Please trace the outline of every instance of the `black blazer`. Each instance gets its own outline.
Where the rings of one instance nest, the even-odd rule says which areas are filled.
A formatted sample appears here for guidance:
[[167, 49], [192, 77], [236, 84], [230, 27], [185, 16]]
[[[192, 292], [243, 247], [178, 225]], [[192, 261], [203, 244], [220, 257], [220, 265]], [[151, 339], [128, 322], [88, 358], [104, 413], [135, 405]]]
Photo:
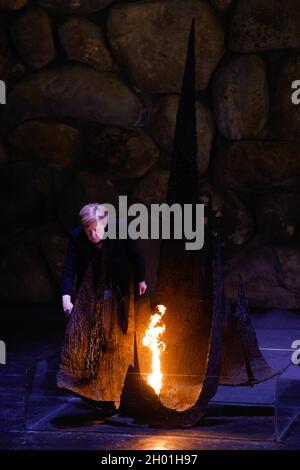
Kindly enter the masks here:
[[[108, 238], [103, 241], [106, 245], [108, 249], [108, 286], [115, 282], [120, 298], [128, 295], [131, 274], [133, 274], [135, 289], [135, 296], [137, 292], [138, 283], [145, 280], [145, 263], [143, 253], [137, 240], [133, 240], [129, 238], [125, 240]], [[93, 269], [94, 280], [96, 280], [98, 275], [97, 268], [99, 265], [99, 260], [100, 252], [96, 245], [88, 239], [82, 225], [80, 225], [69, 232], [69, 242], [60, 280], [61, 290], [62, 295], [67, 294], [71, 296], [79, 290], [85, 273], [90, 262], [92, 263]], [[77, 278], [76, 286], [74, 282], [75, 274]]]

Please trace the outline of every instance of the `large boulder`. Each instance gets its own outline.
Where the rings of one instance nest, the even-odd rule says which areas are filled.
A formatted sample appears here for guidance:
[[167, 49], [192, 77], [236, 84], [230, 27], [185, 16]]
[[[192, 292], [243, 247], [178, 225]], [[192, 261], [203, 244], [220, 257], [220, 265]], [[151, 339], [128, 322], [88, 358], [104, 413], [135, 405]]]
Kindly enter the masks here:
[[9, 162], [1, 169], [0, 176], [0, 217], [5, 228], [0, 235], [0, 241], [8, 241], [18, 234], [33, 226], [35, 227], [48, 222], [52, 216], [52, 201], [51, 176], [46, 168], [41, 168], [33, 162]]
[[238, 0], [229, 28], [228, 43], [228, 47], [231, 51], [244, 53], [264, 51], [272, 49], [300, 47], [300, 4], [298, 0]]
[[106, 202], [112, 204], [117, 208], [118, 206], [118, 195], [113, 184], [109, 180], [94, 172], [88, 171], [79, 171], [62, 190], [57, 196], [58, 200], [58, 205], [57, 209], [59, 221], [64, 229], [68, 231], [80, 223], [79, 214], [80, 209], [86, 204], [95, 202], [104, 203]]
[[186, 56], [189, 31], [194, 16], [196, 24], [196, 75], [197, 89], [201, 90], [206, 88], [215, 69], [224, 52], [224, 33], [222, 25], [213, 8], [206, 0], [166, 0], [160, 1], [156, 0], [149, 2], [121, 3], [112, 6], [109, 12], [108, 23], [108, 37], [114, 57], [126, 70], [130, 78], [137, 88], [143, 91], [153, 93], [175, 93], [180, 91]]
[[225, 188], [252, 193], [255, 191], [265, 191], [268, 189], [298, 191], [300, 183], [300, 171], [299, 142], [267, 141], [244, 141], [242, 142], [234, 142], [223, 145], [219, 150], [214, 162], [213, 177], [215, 185]]
[[22, 153], [45, 163], [48, 167], [60, 170], [69, 166], [75, 159], [78, 155], [81, 149], [81, 138], [79, 130], [60, 122], [40, 120], [25, 121], [10, 134], [9, 139], [10, 144], [16, 148]]
[[0, 79], [4, 81], [6, 86], [8, 89], [20, 78], [24, 75], [25, 71], [25, 67], [17, 58], [9, 43], [8, 38], [5, 32], [0, 28]]
[[51, 176], [46, 168], [41, 168], [33, 163], [29, 162], [12, 162], [3, 166], [0, 173], [0, 217], [6, 229], [1, 231], [0, 238], [0, 242], [7, 242], [31, 227], [37, 227], [49, 222], [53, 216], [52, 208]]
[[140, 102], [130, 89], [112, 72], [99, 72], [86, 65], [65, 65], [65, 66], [42, 70], [33, 75], [25, 81], [19, 82], [8, 96], [4, 114], [8, 126], [14, 126], [21, 121], [36, 118], [59, 117], [70, 118], [90, 122], [94, 124], [107, 124], [125, 126], [133, 126], [140, 116]]
[[54, 43], [52, 27], [51, 21], [48, 13], [40, 8], [33, 7], [27, 10], [23, 13], [13, 22], [11, 31], [13, 40], [16, 47], [24, 61], [29, 65], [35, 68], [42, 68], [54, 59], [56, 53]]
[[111, 54], [107, 48], [102, 30], [98, 25], [84, 18], [74, 16], [67, 18], [67, 20], [59, 26], [59, 34], [61, 43], [69, 60], [85, 63], [101, 71], [108, 71], [112, 70], [113, 62]]
[[208, 202], [207, 195], [209, 195], [211, 200], [214, 219], [214, 229], [219, 233], [222, 245], [227, 247], [227, 252], [238, 249], [246, 244], [253, 237], [255, 228], [254, 219], [252, 214], [235, 192], [230, 190], [221, 191], [217, 188], [207, 184], [205, 185], [201, 185], [200, 191], [205, 195], [200, 196], [200, 202], [205, 204]]
[[256, 136], [265, 126], [268, 118], [269, 104], [268, 86], [265, 63], [259, 56], [251, 55], [231, 59], [224, 61], [219, 68], [213, 83], [213, 100], [216, 119], [219, 130], [224, 137], [229, 140], [235, 140], [244, 139]]
[[0, 9], [13, 10], [18, 10], [22, 8], [30, 2], [30, 0], [0, 0]]
[[144, 131], [137, 129], [128, 130], [116, 127], [105, 127], [93, 140], [90, 145], [90, 156], [93, 167], [105, 173], [106, 177], [116, 185], [120, 192], [127, 189], [147, 172], [159, 159], [159, 151], [156, 145], [151, 138]]
[[223, 12], [227, 11], [232, 4], [233, 4], [233, 0], [210, 0], [210, 2], [215, 8], [221, 12]]
[[[153, 137], [161, 149], [166, 152], [171, 152], [173, 147], [177, 113], [179, 100], [178, 95], [167, 95], [158, 99], [155, 105], [151, 116], [149, 129]], [[197, 161], [199, 174], [205, 173], [209, 165], [212, 144], [214, 133], [214, 120], [211, 112], [207, 105], [197, 101], [196, 106], [197, 130], [197, 138], [198, 152]]]
[[100, 10], [106, 7], [110, 4], [116, 0], [38, 0], [39, 5], [45, 8], [52, 9], [61, 13], [66, 13], [87, 14], [95, 12]]
[[270, 242], [284, 242], [292, 238], [296, 234], [300, 235], [300, 214], [299, 210], [300, 204], [300, 193], [296, 192], [282, 192], [268, 191], [270, 192], [253, 195], [252, 200], [253, 208], [256, 214], [257, 230], [264, 239]]
[[284, 63], [283, 63], [276, 78], [276, 87], [274, 103], [274, 118], [276, 130], [281, 137], [285, 139], [300, 138], [300, 119], [299, 104], [294, 104], [292, 100], [292, 95], [296, 90], [292, 89], [292, 83], [296, 80], [300, 80], [300, 54], [289, 57]]
[[0, 288], [0, 300], [6, 302], [49, 302], [54, 300], [56, 295], [55, 288], [50, 278], [48, 268], [43, 258], [40, 253], [39, 248], [31, 244], [20, 243], [6, 248], [5, 252], [1, 253], [0, 260], [0, 275], [1, 279]]
[[153, 168], [137, 183], [131, 195], [131, 199], [133, 203], [140, 203], [146, 205], [149, 209], [151, 206], [151, 204], [160, 204], [165, 203], [166, 199], [169, 177], [170, 172], [166, 170], [162, 170], [157, 168]]
[[238, 290], [239, 274], [241, 274], [244, 280], [246, 293], [249, 303], [252, 308], [266, 309], [300, 309], [300, 250], [298, 245], [267, 245], [253, 248], [244, 252], [231, 261], [231, 265], [224, 277], [224, 283], [225, 291], [229, 299], [232, 303], [236, 303]]

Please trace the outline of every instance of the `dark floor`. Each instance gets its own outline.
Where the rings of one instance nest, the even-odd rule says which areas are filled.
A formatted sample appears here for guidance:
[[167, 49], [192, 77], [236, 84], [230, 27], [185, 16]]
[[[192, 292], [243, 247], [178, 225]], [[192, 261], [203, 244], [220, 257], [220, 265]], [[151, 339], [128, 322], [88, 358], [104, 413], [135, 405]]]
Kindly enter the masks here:
[[[45, 413], [32, 425], [28, 416], [25, 423], [25, 394], [30, 392], [25, 372], [39, 361], [41, 365], [48, 362], [44, 359], [52, 357], [58, 352], [63, 335], [64, 324], [61, 320], [60, 313], [49, 307], [22, 308], [24, 315], [20, 324], [18, 308], [12, 309], [4, 306], [1, 310], [3, 316], [10, 319], [0, 334], [0, 339], [5, 340], [7, 347], [7, 364], [0, 367], [0, 449], [29, 450], [61, 450], [159, 450], [186, 449], [225, 450], [291, 450], [300, 449], [300, 418], [295, 422], [283, 443], [274, 442], [273, 411], [272, 405], [274, 386], [270, 381], [257, 387], [232, 390], [225, 387], [220, 388], [210, 407], [207, 418], [197, 427], [186, 430], [151, 429], [146, 427], [138, 428], [96, 418], [87, 422], [66, 422], [64, 427], [59, 424], [59, 420], [68, 410], [72, 412], [78, 404], [74, 402], [68, 403], [69, 397], [63, 405]], [[290, 361], [292, 340], [300, 339], [300, 313], [278, 312], [267, 312], [253, 316], [261, 348], [273, 367], [287, 366]], [[286, 378], [294, 384], [299, 380], [300, 368], [293, 366]], [[14, 329], [18, 317], [18, 332]], [[45, 403], [45, 410], [49, 409], [49, 404]], [[219, 404], [227, 402], [227, 406]]]

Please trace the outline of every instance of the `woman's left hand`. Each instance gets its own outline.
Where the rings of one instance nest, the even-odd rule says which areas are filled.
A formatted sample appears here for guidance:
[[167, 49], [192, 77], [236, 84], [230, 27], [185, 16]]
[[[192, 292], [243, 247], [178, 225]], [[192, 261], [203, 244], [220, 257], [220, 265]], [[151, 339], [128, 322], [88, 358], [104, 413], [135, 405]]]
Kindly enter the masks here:
[[145, 281], [141, 281], [143, 282], [139, 282], [139, 295], [140, 295], [144, 294], [147, 289], [147, 285], [146, 285]]

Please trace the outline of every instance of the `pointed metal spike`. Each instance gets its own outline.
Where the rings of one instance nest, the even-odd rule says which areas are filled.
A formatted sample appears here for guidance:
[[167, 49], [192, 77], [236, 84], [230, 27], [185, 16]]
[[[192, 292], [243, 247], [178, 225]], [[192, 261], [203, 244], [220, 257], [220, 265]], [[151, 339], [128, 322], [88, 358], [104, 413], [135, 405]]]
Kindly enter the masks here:
[[197, 168], [197, 141], [196, 118], [196, 102], [195, 79], [195, 19], [193, 19], [189, 36], [187, 55], [178, 109], [172, 156], [172, 164], [169, 181], [166, 202], [169, 204], [177, 203], [181, 204], [188, 203], [197, 203], [198, 189], [197, 185], [198, 181]]

